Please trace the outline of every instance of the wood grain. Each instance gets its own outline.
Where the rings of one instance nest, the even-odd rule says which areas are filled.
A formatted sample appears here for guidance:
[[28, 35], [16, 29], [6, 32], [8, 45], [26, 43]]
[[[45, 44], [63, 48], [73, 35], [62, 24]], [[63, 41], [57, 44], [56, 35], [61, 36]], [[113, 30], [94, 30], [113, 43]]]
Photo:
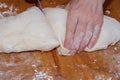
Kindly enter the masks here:
[[[47, 73], [48, 76], [52, 76], [53, 78], [53, 80], [120, 80], [120, 42], [113, 46], [112, 46], [105, 50], [102, 50], [89, 53], [87, 52], [82, 52], [73, 56], [59, 56], [56, 50], [53, 50], [49, 52], [34, 51], [17, 53], [12, 53], [8, 54], [4, 53], [0, 53], [0, 80], [33, 80], [33, 79], [35, 75], [35, 71], [33, 70], [37, 70], [38, 72], [42, 72]], [[108, 3], [105, 3], [105, 10], [109, 10], [112, 12], [107, 16], [111, 16], [115, 18], [120, 21], [120, 0], [112, 0], [112, 1], [108, 6]], [[19, 13], [26, 10], [28, 8], [32, 6], [34, 6], [34, 4], [30, 4], [26, 2], [23, 0], [0, 0], [1, 3], [5, 2], [8, 6], [9, 5], [13, 4], [14, 7], [19, 9], [17, 13]], [[42, 0], [41, 3], [42, 3], [42, 7], [54, 7], [57, 5], [65, 5], [67, 4], [69, 0]], [[44, 78], [42, 79], [35, 79], [38, 80], [48, 80], [48, 78]], [[2, 11], [4, 11], [4, 9], [0, 9]], [[32, 66], [36, 66], [37, 67], [32, 67]]]

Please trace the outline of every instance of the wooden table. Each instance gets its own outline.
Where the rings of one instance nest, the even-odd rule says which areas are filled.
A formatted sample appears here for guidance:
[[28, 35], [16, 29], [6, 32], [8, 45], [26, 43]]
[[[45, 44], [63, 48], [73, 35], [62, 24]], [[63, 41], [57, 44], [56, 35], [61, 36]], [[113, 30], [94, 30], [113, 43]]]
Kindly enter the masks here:
[[[4, 53], [0, 53], [0, 80], [120, 80], [120, 42], [114, 46], [107, 48], [109, 49], [97, 51], [89, 53], [87, 52], [82, 52], [73, 56], [59, 56], [56, 50], [53, 50], [49, 52], [34, 51], [17, 53], [12, 53], [8, 54]], [[109, 10], [112, 12], [108, 15], [115, 18], [120, 21], [120, 0], [112, 0], [112, 1], [107, 7], [105, 4], [105, 10]], [[14, 7], [20, 9], [16, 12], [19, 13], [25, 10], [29, 7], [33, 6], [35, 4], [29, 4], [27, 3], [23, 0], [0, 0], [0, 2], [4, 2], [8, 5], [10, 6], [12, 3]], [[45, 7], [60, 5], [65, 5], [70, 0], [42, 0], [42, 6]], [[2, 12], [5, 9], [1, 9]]]

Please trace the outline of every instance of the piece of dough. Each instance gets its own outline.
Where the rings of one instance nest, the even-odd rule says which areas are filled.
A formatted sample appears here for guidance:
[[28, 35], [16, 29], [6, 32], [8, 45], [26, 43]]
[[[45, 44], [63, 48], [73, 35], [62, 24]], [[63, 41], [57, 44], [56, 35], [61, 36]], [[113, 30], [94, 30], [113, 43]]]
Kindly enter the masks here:
[[[0, 40], [0, 51], [3, 52], [16, 52], [32, 50], [37, 50], [48, 51], [54, 48], [59, 47], [57, 48], [60, 54], [65, 55], [69, 55], [69, 50], [65, 49], [63, 45], [66, 31], [67, 10], [58, 8], [45, 8], [44, 11], [45, 15], [42, 14], [40, 10], [36, 7], [32, 7], [26, 11], [16, 16], [8, 17], [9, 18], [0, 19]], [[114, 19], [106, 16], [104, 16], [104, 22], [100, 36], [96, 44], [92, 49], [86, 48], [85, 47], [85, 51], [92, 51], [102, 49], [104, 49], [108, 47], [108, 45], [114, 44], [120, 40], [120, 23]]]
[[36, 7], [33, 7], [31, 8], [26, 11], [22, 13], [17, 15], [18, 16], [5, 17], [7, 18], [0, 19], [0, 52], [18, 52], [32, 50], [38, 50], [47, 51], [51, 50], [59, 45], [59, 43], [56, 38], [54, 34], [54, 32], [50, 27], [50, 26], [47, 21], [45, 17], [40, 10]]

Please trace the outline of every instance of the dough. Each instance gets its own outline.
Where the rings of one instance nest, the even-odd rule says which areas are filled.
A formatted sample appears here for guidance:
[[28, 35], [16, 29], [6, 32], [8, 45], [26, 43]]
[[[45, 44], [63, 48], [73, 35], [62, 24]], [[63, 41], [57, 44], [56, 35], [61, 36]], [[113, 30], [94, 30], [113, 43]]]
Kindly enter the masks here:
[[47, 20], [40, 10], [36, 7], [33, 7], [31, 8], [26, 11], [22, 13], [17, 15], [18, 16], [5, 17], [7, 18], [0, 19], [0, 52], [18, 52], [32, 50], [38, 50], [47, 51], [51, 50], [59, 45], [59, 43], [56, 38], [54, 34], [54, 32], [50, 27], [50, 26], [47, 21]]
[[[2, 19], [0, 19], [0, 51], [3, 52], [18, 52], [32, 50], [38, 50], [47, 51], [57, 48], [59, 53], [63, 55], [69, 55], [69, 50], [65, 49], [63, 45], [64, 43], [65, 36], [66, 30], [67, 10], [59, 8], [45, 8], [44, 11], [45, 15], [43, 15], [41, 11], [36, 7], [33, 7], [22, 13], [17, 15], [18, 16], [13, 16]], [[106, 16], [104, 16], [104, 22], [100, 36], [96, 44], [92, 49], [86, 48], [85, 47], [85, 51], [92, 51], [102, 49], [106, 49], [109, 45], [114, 44], [120, 40], [120, 23], [114, 19], [110, 17]]]
[[69, 54], [69, 50], [65, 48], [64, 47], [64, 42], [66, 30], [66, 26], [67, 14], [67, 10], [59, 8], [45, 8], [44, 11], [47, 18], [49, 22], [50, 24], [51, 22], [51, 26], [54, 31], [55, 31], [55, 35], [56, 35], [60, 44], [60, 48], [59, 46], [57, 49], [59, 53], [60, 54], [65, 55], [69, 55], [68, 52]]

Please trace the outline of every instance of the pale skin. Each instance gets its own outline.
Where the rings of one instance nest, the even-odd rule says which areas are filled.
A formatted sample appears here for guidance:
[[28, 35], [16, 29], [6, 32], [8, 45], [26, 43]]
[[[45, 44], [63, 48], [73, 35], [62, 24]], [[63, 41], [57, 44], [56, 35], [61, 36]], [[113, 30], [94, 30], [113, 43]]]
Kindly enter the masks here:
[[67, 9], [69, 10], [68, 15], [67, 23], [66, 28], [66, 35], [64, 44], [65, 48], [69, 49], [70, 50], [70, 54], [72, 54], [83, 51], [86, 47], [91, 48], [94, 46], [98, 39], [101, 29], [103, 22], [103, 5], [105, 0], [71, 0], [68, 4], [66, 8]]

